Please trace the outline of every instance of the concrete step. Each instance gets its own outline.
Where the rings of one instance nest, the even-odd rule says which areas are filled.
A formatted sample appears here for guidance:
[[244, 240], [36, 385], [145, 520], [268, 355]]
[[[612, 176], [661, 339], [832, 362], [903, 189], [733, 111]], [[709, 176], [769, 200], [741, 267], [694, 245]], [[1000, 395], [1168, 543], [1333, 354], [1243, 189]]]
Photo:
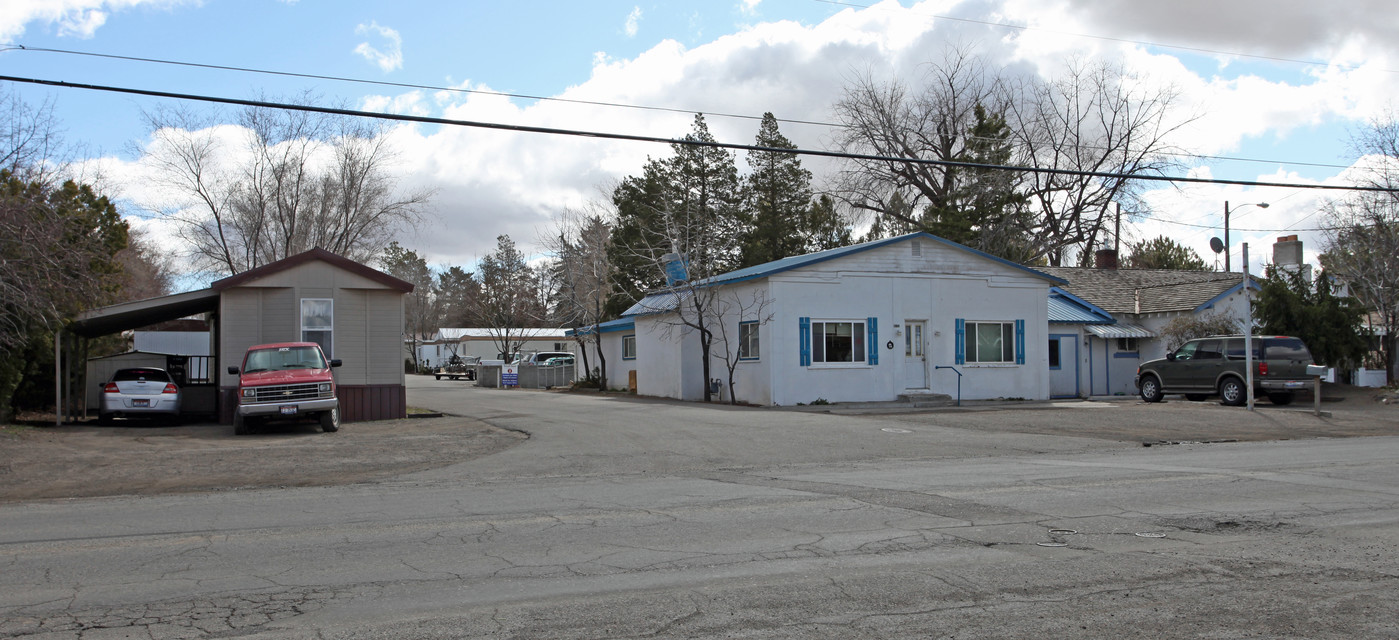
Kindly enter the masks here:
[[930, 407], [947, 406], [954, 403], [953, 398], [947, 394], [928, 392], [913, 392], [898, 395], [898, 402], [911, 404], [917, 407]]

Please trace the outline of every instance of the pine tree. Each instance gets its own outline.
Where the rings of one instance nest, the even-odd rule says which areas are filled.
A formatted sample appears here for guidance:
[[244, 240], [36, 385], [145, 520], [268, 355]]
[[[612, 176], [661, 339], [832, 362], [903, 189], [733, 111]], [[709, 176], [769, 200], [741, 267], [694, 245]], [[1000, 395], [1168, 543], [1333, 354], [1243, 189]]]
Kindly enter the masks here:
[[[804, 236], [812, 203], [811, 172], [803, 168], [797, 155], [779, 151], [751, 151], [746, 158], [753, 172], [747, 177], [745, 192], [747, 205], [745, 215], [748, 226], [743, 235], [739, 267], [746, 267], [805, 253], [808, 247]], [[776, 117], [770, 112], [764, 114], [754, 146], [775, 149], [796, 149], [795, 145], [779, 132]]]

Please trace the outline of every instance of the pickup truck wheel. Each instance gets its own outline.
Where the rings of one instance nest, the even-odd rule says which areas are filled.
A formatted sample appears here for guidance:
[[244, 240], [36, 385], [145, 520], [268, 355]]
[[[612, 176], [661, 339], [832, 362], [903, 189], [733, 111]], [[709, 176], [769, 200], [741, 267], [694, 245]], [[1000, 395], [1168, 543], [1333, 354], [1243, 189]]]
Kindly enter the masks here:
[[435, 379], [439, 381], [441, 380], [442, 376], [439, 374], [435, 374]]
[[1219, 393], [1222, 403], [1228, 406], [1240, 406], [1246, 403], [1246, 393], [1244, 385], [1238, 378], [1228, 377], [1219, 383]]
[[248, 425], [246, 420], [242, 415], [235, 412], [233, 419], [234, 433], [237, 436], [247, 435], [249, 431]]
[[1156, 403], [1161, 401], [1164, 395], [1162, 392], [1159, 381], [1155, 376], [1147, 375], [1141, 379], [1139, 388], [1140, 396], [1146, 403]]
[[319, 419], [322, 430], [327, 433], [339, 431], [340, 417], [338, 406], [334, 408], [320, 414]]
[[1290, 404], [1293, 400], [1293, 394], [1289, 392], [1271, 392], [1266, 395], [1272, 404], [1281, 406]]

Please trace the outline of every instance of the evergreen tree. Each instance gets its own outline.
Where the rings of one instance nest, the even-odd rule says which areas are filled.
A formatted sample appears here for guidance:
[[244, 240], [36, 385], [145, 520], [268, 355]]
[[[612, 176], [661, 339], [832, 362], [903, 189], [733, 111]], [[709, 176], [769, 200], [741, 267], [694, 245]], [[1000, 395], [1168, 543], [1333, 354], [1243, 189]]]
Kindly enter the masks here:
[[1159, 236], [1151, 240], [1146, 240], [1130, 245], [1131, 254], [1125, 262], [1129, 268], [1144, 269], [1206, 270], [1206, 264], [1195, 251], [1164, 236]]
[[1336, 296], [1327, 274], [1323, 272], [1312, 286], [1296, 269], [1280, 269], [1275, 265], [1270, 265], [1254, 303], [1253, 314], [1261, 332], [1293, 336], [1303, 339], [1317, 364], [1340, 367], [1351, 367], [1359, 364], [1368, 351], [1368, 341], [1362, 326], [1365, 316], [1364, 305], [1351, 296]]
[[742, 190], [733, 155], [723, 149], [705, 145], [716, 143], [701, 115], [696, 115], [693, 131], [684, 137], [685, 142], [672, 145], [673, 154], [670, 158], [648, 160], [640, 176], [628, 176], [613, 190], [613, 203], [617, 212], [617, 220], [608, 250], [609, 259], [616, 269], [617, 291], [608, 305], [609, 314], [618, 314], [650, 290], [663, 286], [662, 256], [671, 251], [686, 255], [691, 278], [701, 278], [731, 270], [737, 266], [740, 252]]
[[[949, 170], [951, 187], [945, 200], [925, 207], [920, 225], [930, 233], [1017, 262], [1033, 257], [1035, 252], [1030, 249], [1028, 215], [1025, 209], [1027, 198], [1017, 187], [1017, 176], [1012, 172], [991, 169], [955, 167]], [[975, 122], [967, 133], [965, 147], [957, 157], [957, 161], [986, 165], [1009, 165], [1013, 152], [1010, 129], [1002, 114], [989, 112], [979, 103], [974, 109]]]
[[801, 228], [804, 252], [816, 252], [850, 245], [854, 242], [852, 238], [852, 231], [846, 220], [837, 209], [835, 201], [831, 196], [823, 194], [813, 201], [807, 212], [805, 223]]
[[[745, 215], [747, 226], [742, 238], [742, 251], [738, 266], [746, 267], [805, 253], [808, 249], [805, 233], [812, 204], [811, 173], [802, 167], [798, 155], [779, 151], [751, 151], [746, 158], [753, 172], [747, 177], [745, 193], [747, 205]], [[759, 147], [775, 149], [793, 149], [797, 148], [779, 131], [776, 117], [770, 112], [764, 114], [755, 143]]]

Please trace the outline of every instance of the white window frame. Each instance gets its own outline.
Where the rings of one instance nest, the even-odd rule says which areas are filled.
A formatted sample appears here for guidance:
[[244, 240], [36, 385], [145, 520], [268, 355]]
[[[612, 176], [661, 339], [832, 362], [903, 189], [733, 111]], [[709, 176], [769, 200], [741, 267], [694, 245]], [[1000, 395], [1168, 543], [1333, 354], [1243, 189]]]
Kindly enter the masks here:
[[[324, 344], [328, 349], [322, 348], [327, 351], [324, 355], [328, 359], [334, 358], [334, 298], [301, 298], [299, 308], [301, 332], [301, 341], [308, 342], [321, 342], [309, 338], [308, 333], [312, 332], [328, 334], [328, 338]], [[307, 302], [326, 302], [330, 311], [329, 315], [330, 321], [328, 326], [318, 326], [308, 325]]]
[[[622, 360], [636, 360], [636, 334], [629, 334], [622, 336]], [[630, 345], [630, 349], [627, 346]], [[630, 351], [630, 355], [627, 354]]]
[[[812, 367], [821, 368], [869, 368], [868, 362], [870, 345], [866, 344], [868, 336], [867, 332], [868, 328], [866, 319], [842, 319], [838, 318], [824, 319], [811, 318], [810, 322], [811, 328], [811, 339], [810, 350]], [[831, 324], [848, 324], [852, 326], [851, 339], [851, 361], [826, 361], [825, 337], [824, 326]], [[863, 345], [862, 349], [856, 349], [857, 344]], [[817, 349], [818, 341], [822, 348]], [[818, 326], [823, 329], [818, 332]]]
[[758, 321], [743, 321], [739, 323], [738, 338], [738, 359], [742, 361], [757, 361], [761, 359], [760, 325]]
[[[1016, 323], [1012, 321], [977, 321], [967, 320], [965, 334], [965, 359], [967, 365], [1015, 365], [1017, 361], [1015, 350], [1016, 345], [1015, 332]], [[982, 359], [980, 351], [979, 328], [984, 325], [998, 325], [1000, 329], [1000, 337], [1003, 342], [1000, 357], [1004, 358], [1008, 349], [1009, 358], [996, 360]]]

